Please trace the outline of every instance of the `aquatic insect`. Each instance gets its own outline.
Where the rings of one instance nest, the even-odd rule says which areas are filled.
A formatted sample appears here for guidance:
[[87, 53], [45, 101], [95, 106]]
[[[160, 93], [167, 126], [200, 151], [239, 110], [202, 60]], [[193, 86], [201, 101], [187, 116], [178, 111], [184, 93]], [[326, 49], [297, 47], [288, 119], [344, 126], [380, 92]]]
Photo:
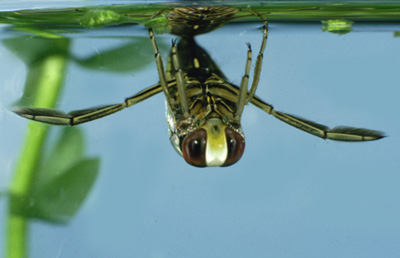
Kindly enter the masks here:
[[266, 46], [268, 33], [268, 23], [264, 21], [262, 40], [261, 46], [256, 61], [252, 83], [249, 90], [249, 76], [252, 58], [252, 49], [248, 43], [247, 59], [241, 84], [237, 86], [229, 82], [205, 50], [199, 47], [192, 36], [184, 37], [178, 42], [173, 41], [167, 69], [165, 72], [153, 30], [149, 28], [149, 35], [154, 52], [157, 69], [160, 82], [126, 99], [121, 103], [65, 113], [57, 110], [38, 108], [19, 108], [15, 110], [17, 114], [28, 119], [56, 125], [75, 125], [91, 121], [111, 114], [136, 104], [149, 98], [162, 91], [165, 96], [167, 107], [167, 120], [169, 127], [170, 140], [173, 146], [184, 158], [191, 165], [200, 167], [211, 166], [228, 166], [237, 162], [241, 157], [245, 148], [244, 135], [241, 126], [241, 117], [245, 104], [250, 103], [288, 124], [321, 138], [342, 141], [363, 141], [376, 140], [384, 137], [383, 132], [367, 129], [343, 126], [331, 129], [324, 125], [278, 111], [255, 95], [256, 90], [259, 82], [264, 51]]
[[163, 13], [166, 12], [168, 13], [164, 16], [168, 24], [169, 32], [172, 34], [177, 35], [183, 38], [190, 38], [200, 34], [207, 33], [222, 26], [231, 20], [248, 17], [258, 17], [266, 27], [269, 24], [263, 15], [267, 14], [284, 12], [283, 13], [303, 11], [316, 10], [320, 7], [314, 7], [290, 9], [284, 9], [271, 11], [260, 13], [257, 11], [250, 8], [237, 8], [226, 6], [185, 6], [187, 7], [163, 8], [150, 17], [150, 21], [157, 18], [162, 17]]
[[[169, 9], [162, 9], [153, 15], [152, 19], [159, 16], [165, 11], [168, 11], [166, 18], [168, 22], [168, 26], [171, 34], [177, 35], [186, 38], [190, 38], [200, 34], [207, 33], [222, 26], [231, 20], [237, 18], [244, 16], [234, 16], [242, 10], [226, 6], [224, 7], [180, 7]], [[258, 17], [263, 17], [252, 9], [248, 10]]]

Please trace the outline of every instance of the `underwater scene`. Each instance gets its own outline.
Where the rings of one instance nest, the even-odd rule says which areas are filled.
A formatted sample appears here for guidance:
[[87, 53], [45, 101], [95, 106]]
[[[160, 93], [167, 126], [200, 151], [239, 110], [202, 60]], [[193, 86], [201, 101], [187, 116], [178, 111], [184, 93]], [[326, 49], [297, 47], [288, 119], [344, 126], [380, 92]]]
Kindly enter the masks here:
[[400, 250], [400, 149], [399, 88], [400, 46], [400, 3], [395, 1], [323, 2], [292, 1], [170, 2], [78, 2], [22, 3], [19, 7], [7, 1], [0, 8], [0, 258], [27, 257], [195, 257], [398, 257]]

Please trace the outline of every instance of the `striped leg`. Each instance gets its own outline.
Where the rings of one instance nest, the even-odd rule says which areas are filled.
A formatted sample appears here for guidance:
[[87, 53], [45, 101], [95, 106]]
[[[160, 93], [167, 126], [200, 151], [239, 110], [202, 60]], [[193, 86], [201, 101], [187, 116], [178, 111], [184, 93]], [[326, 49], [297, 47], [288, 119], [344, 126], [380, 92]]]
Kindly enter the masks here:
[[168, 105], [170, 102], [170, 96], [167, 88], [177, 84], [175, 80], [168, 82], [166, 80], [162, 61], [155, 39], [153, 31], [149, 28], [149, 33], [155, 55], [157, 68], [160, 80], [160, 84], [155, 85], [150, 87], [127, 99], [123, 103], [97, 107], [65, 113], [61, 111], [43, 108], [18, 108], [14, 110], [15, 113], [25, 118], [45, 123], [57, 125], [76, 125], [84, 123], [107, 116], [138, 103], [162, 91], [163, 91], [167, 99]]
[[187, 98], [186, 89], [186, 84], [184, 76], [182, 70], [180, 66], [179, 61], [177, 50], [176, 40], [173, 40], [172, 44], [172, 48], [171, 53], [172, 51], [172, 60], [175, 72], [175, 78], [177, 82], [177, 86], [179, 97], [182, 112], [185, 118], [189, 118], [189, 111]]
[[169, 86], [176, 85], [176, 80], [167, 82], [165, 76], [162, 60], [155, 39], [153, 31], [149, 28], [149, 33], [155, 55], [157, 68], [160, 80], [160, 84], [155, 85], [150, 87], [127, 99], [123, 102], [119, 104], [109, 105], [74, 111], [67, 113], [57, 110], [42, 108], [18, 108], [14, 110], [15, 113], [25, 118], [45, 123], [57, 125], [76, 125], [88, 122], [114, 113], [138, 103], [162, 91], [163, 91], [167, 99], [168, 105], [170, 102], [170, 97], [168, 89]]
[[247, 102], [251, 101], [254, 96], [259, 82], [262, 65], [263, 59], [263, 54], [266, 46], [268, 34], [268, 29], [267, 25], [264, 25], [263, 30], [263, 38], [259, 53], [257, 57], [255, 66], [252, 84], [247, 100]]
[[263, 37], [258, 56], [257, 57], [254, 72], [253, 79], [249, 94], [246, 103], [250, 102], [254, 96], [259, 82], [262, 65], [263, 60], [263, 56], [266, 46], [268, 35], [268, 22], [262, 15], [255, 11], [250, 9], [251, 13], [252, 12], [262, 20], [264, 25], [263, 26]]
[[369, 129], [352, 127], [346, 126], [341, 126], [335, 127], [331, 129], [327, 126], [310, 121], [299, 117], [274, 110], [272, 106], [266, 103], [260, 99], [255, 96], [250, 102], [267, 113], [288, 124], [306, 132], [312, 134], [321, 138], [339, 141], [364, 141], [377, 140], [385, 137], [384, 132]]
[[252, 54], [251, 47], [249, 43], [248, 42], [248, 46], [247, 59], [245, 69], [245, 73], [243, 77], [240, 86], [239, 95], [236, 114], [237, 114], [238, 118], [240, 118], [244, 108], [244, 106], [246, 103], [247, 96], [248, 90], [249, 75], [251, 66]]
[[245, 74], [242, 78], [242, 81], [240, 87], [239, 99], [238, 106], [238, 110], [237, 115], [240, 117], [244, 108], [244, 105], [251, 101], [254, 96], [259, 82], [261, 70], [263, 59], [263, 54], [265, 50], [267, 41], [268, 33], [268, 21], [260, 14], [254, 10], [250, 9], [248, 10], [260, 18], [263, 22], [263, 37], [259, 52], [256, 61], [255, 67], [252, 84], [249, 93], [247, 93], [248, 89], [249, 74], [250, 70], [252, 54], [250, 44], [248, 44], [249, 49], [248, 52], [246, 66], [245, 70]]
[[171, 110], [171, 99], [168, 88], [166, 78], [165, 72], [161, 55], [160, 55], [153, 30], [150, 27], [149, 32], [149, 34], [154, 53], [155, 53], [155, 57], [157, 69], [161, 86], [166, 98], [167, 104], [170, 110]]
[[[92, 108], [81, 110], [74, 111], [67, 113], [60, 111], [51, 109], [41, 108], [18, 108], [14, 110], [15, 113], [25, 118], [32, 120], [50, 124], [59, 125], [70, 125], [72, 126], [84, 123], [110, 115], [123, 109], [134, 105], [153, 96], [162, 91], [161, 85], [157, 84], [146, 89], [125, 100], [123, 103]], [[172, 81], [168, 84], [171, 86], [175, 85], [176, 81]]]

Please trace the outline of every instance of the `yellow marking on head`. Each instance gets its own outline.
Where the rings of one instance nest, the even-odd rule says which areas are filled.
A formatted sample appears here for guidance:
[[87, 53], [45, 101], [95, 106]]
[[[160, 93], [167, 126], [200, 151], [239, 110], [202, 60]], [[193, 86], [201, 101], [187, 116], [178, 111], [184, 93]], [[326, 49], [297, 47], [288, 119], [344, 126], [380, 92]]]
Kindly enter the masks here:
[[200, 66], [199, 62], [197, 58], [195, 58], [193, 59], [194, 65], [194, 66], [196, 69], [200, 68]]
[[225, 131], [226, 125], [222, 123], [222, 120], [218, 118], [212, 118], [207, 120], [205, 124], [201, 127], [205, 129], [207, 133], [206, 156], [206, 162], [207, 166], [222, 166], [225, 162], [227, 158], [228, 152]]

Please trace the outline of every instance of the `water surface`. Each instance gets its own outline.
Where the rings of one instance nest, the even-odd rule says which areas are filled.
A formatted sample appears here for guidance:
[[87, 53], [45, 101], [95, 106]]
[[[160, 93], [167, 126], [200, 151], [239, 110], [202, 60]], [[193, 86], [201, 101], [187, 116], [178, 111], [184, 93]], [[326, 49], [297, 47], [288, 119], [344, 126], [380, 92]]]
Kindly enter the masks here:
[[[352, 143], [325, 141], [288, 126], [251, 105], [244, 107], [243, 126], [246, 137], [246, 151], [240, 162], [231, 167], [198, 169], [187, 165], [170, 145], [166, 126], [163, 95], [158, 95], [138, 105], [108, 117], [79, 126], [85, 134], [88, 155], [101, 157], [101, 167], [97, 181], [84, 206], [67, 226], [59, 226], [32, 220], [29, 243], [30, 257], [296, 257], [396, 257], [400, 251], [400, 208], [399, 191], [400, 145], [399, 97], [400, 37], [394, 37], [394, 31], [400, 31], [398, 24], [355, 24], [352, 32], [341, 36], [321, 31], [321, 23], [276, 23], [272, 21], [257, 95], [280, 111], [298, 115], [329, 126], [344, 125], [363, 127], [385, 131], [389, 137], [374, 142]], [[132, 49], [131, 58], [145, 60], [142, 69], [116, 73], [106, 70], [92, 70], [70, 60], [64, 89], [58, 103], [59, 108], [66, 111], [119, 102], [146, 87], [158, 82], [152, 49], [145, 29], [139, 26], [126, 26], [98, 30], [80, 34], [66, 34], [71, 38], [71, 51], [75, 56], [84, 58], [120, 45], [142, 42]], [[20, 150], [28, 122], [7, 110], [21, 96], [27, 71], [22, 62], [1, 43], [0, 79], [0, 189], [5, 190], [9, 184]], [[198, 43], [207, 50], [231, 82], [239, 84], [243, 73], [246, 56], [246, 42], [250, 42], [255, 53], [262, 41], [258, 23], [229, 25], [198, 38]], [[159, 35], [158, 39], [165, 61], [173, 35]], [[1, 40], [21, 36], [20, 32], [2, 31]], [[1, 223], [0, 250], [4, 245], [4, 223]], [[6, 204], [2, 201], [0, 221], [4, 221]]]

